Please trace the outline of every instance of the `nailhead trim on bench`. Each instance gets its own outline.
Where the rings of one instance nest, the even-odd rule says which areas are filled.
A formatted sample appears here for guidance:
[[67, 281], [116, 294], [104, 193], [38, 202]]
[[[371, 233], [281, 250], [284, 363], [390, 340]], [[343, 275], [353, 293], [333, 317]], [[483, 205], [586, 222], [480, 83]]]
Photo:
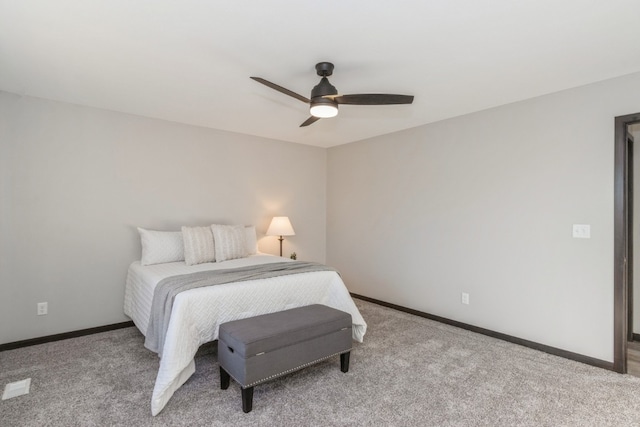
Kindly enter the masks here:
[[[353, 349], [351, 349], [335, 353], [331, 355], [309, 362], [294, 368], [289, 369], [280, 373], [276, 374], [270, 376], [254, 382], [250, 384], [242, 386], [244, 388], [251, 387], [261, 383], [287, 374], [306, 367], [335, 356], [349, 352]], [[233, 375], [229, 375], [238, 383], [240, 383]]]

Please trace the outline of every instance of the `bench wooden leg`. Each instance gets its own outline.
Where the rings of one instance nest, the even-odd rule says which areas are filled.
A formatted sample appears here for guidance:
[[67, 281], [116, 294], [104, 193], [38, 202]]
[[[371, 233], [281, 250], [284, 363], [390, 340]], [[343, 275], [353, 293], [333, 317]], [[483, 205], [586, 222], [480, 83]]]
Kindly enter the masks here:
[[346, 352], [341, 354], [340, 357], [341, 371], [345, 373], [348, 372], [349, 368], [350, 352]]
[[254, 387], [248, 387], [246, 388], [241, 388], [242, 400], [243, 413], [248, 413], [252, 410], [252, 406], [253, 394]]
[[221, 389], [225, 390], [229, 387], [230, 383], [230, 376], [221, 366], [219, 370], [220, 372], [220, 379]]

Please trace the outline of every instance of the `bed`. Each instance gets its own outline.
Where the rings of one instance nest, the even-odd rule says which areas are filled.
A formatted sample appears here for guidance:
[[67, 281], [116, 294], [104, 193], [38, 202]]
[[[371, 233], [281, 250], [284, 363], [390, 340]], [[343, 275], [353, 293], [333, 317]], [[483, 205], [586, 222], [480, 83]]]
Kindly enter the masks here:
[[[361, 343], [367, 326], [339, 275], [336, 271], [318, 271], [197, 288], [180, 293], [175, 297], [162, 348], [159, 369], [153, 391], [151, 406], [152, 415], [156, 415], [162, 410], [176, 390], [181, 387], [195, 371], [194, 357], [200, 345], [217, 339], [219, 325], [228, 321], [318, 303], [350, 313], [353, 321], [353, 338]], [[124, 310], [145, 337], [148, 329], [155, 286], [165, 278], [209, 270], [232, 269], [254, 265], [290, 261], [284, 258], [258, 253], [247, 257], [219, 262], [210, 262], [187, 266], [184, 262], [170, 262], [143, 266], [139, 260], [129, 266], [126, 282]]]

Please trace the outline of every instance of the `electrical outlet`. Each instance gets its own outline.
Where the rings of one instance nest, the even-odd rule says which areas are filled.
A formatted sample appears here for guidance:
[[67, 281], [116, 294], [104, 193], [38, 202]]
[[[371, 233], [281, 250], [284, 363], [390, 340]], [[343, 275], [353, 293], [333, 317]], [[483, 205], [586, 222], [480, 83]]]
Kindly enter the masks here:
[[37, 315], [47, 315], [48, 313], [48, 303], [46, 302], [42, 302], [37, 304]]
[[461, 295], [461, 303], [467, 305], [469, 304], [469, 294], [464, 292]]
[[590, 239], [590, 225], [588, 224], [573, 224], [573, 232], [572, 234], [574, 238], [579, 238]]

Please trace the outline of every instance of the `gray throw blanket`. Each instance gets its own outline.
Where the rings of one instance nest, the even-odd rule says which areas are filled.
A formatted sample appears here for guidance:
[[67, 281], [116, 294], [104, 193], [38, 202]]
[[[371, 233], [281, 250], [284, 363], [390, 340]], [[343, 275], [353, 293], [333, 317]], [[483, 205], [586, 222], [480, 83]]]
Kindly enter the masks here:
[[169, 277], [159, 282], [154, 291], [149, 323], [146, 336], [145, 347], [157, 353], [161, 358], [174, 300], [176, 295], [181, 292], [200, 287], [267, 278], [286, 275], [322, 271], [337, 271], [332, 268], [319, 263], [296, 261], [294, 262], [282, 262], [250, 266], [231, 269], [205, 271]]

